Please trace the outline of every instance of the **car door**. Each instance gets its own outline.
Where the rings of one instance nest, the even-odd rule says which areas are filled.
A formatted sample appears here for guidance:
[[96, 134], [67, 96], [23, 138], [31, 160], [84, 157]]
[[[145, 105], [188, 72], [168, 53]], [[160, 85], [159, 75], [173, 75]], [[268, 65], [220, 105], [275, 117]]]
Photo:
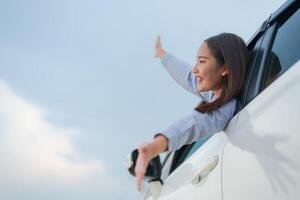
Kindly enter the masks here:
[[224, 148], [222, 172], [222, 176], [223, 196], [224, 200], [273, 199], [299, 199], [300, 193], [300, 157], [297, 152], [300, 152], [300, 131], [299, 127], [300, 121], [300, 39], [300, 18], [299, 1], [291, 6], [285, 11], [271, 20], [262, 44], [262, 56], [260, 67], [253, 71], [253, 78], [248, 96], [248, 103], [239, 113], [235, 129], [228, 133], [228, 142]]

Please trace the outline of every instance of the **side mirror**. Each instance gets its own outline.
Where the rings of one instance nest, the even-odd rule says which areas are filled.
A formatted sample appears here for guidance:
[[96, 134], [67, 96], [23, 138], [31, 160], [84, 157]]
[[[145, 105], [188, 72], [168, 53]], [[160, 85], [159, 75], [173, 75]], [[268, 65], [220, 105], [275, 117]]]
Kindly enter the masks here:
[[[143, 179], [148, 182], [157, 181], [157, 180], [161, 182], [160, 175], [161, 177], [161, 164], [159, 155], [157, 156], [151, 160], [150, 161], [146, 171], [145, 175]], [[128, 170], [131, 175], [135, 176], [134, 168], [135, 170], [135, 168], [138, 155], [138, 150], [136, 149], [127, 155], [126, 166]]]

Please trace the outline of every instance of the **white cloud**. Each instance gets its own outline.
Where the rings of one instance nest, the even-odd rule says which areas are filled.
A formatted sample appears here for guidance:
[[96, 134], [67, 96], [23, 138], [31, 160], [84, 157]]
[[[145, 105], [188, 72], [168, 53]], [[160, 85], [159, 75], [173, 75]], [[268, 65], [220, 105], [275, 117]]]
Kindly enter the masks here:
[[[82, 183], [82, 181], [91, 181], [94, 177], [104, 176], [107, 171], [107, 167], [104, 162], [97, 160], [83, 160], [78, 151], [72, 146], [71, 139], [72, 135], [80, 132], [78, 130], [72, 129], [61, 128], [51, 123], [45, 119], [45, 111], [19, 97], [12, 91], [4, 81], [0, 80], [0, 173], [1, 181], [35, 183], [38, 181], [71, 184]], [[106, 185], [109, 178], [104, 178]]]

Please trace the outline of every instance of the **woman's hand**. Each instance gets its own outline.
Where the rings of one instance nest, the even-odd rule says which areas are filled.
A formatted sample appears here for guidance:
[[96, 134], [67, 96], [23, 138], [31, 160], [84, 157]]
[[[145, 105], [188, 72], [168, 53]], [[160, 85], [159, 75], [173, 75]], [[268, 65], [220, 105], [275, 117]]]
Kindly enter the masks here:
[[158, 35], [156, 40], [155, 49], [155, 57], [159, 57], [160, 58], [165, 54], [165, 50], [162, 48], [160, 40], [160, 35]]
[[135, 168], [135, 175], [137, 179], [137, 188], [139, 192], [141, 191], [141, 187], [143, 178], [145, 174], [149, 163], [152, 157], [151, 156], [151, 149], [150, 144], [146, 143], [144, 143], [140, 145], [138, 149], [138, 156]]
[[155, 138], [153, 142], [141, 144], [138, 149], [138, 157], [136, 162], [135, 171], [135, 175], [137, 179], [137, 187], [139, 192], [141, 191], [141, 187], [142, 181], [147, 169], [150, 160], [154, 158], [167, 149], [168, 145], [168, 138], [162, 134], [158, 134]]

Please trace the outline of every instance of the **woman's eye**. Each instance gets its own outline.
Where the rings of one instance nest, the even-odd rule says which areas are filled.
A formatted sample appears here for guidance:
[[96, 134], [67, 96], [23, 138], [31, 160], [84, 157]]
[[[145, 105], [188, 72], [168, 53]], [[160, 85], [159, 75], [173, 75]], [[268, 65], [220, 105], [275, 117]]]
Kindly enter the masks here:
[[206, 63], [206, 61], [204, 60], [200, 60], [196, 59], [196, 62], [202, 63]]

